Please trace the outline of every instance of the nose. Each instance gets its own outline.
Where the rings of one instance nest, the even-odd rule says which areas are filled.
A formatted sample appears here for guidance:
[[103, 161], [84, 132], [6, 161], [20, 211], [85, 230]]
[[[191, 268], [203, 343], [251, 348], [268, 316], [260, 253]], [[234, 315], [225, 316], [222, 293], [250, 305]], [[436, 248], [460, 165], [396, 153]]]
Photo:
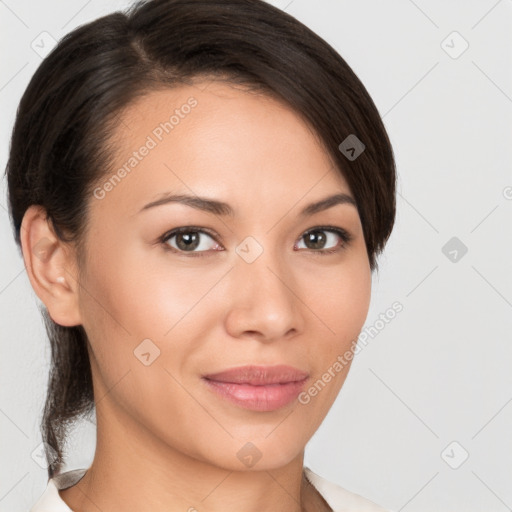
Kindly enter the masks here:
[[255, 261], [249, 263], [242, 258], [238, 258], [235, 263], [235, 267], [230, 273], [229, 293], [230, 293], [229, 309], [225, 318], [225, 326], [230, 335], [237, 338], [252, 338], [264, 342], [269, 342], [292, 337], [304, 330], [304, 301], [292, 271], [283, 259], [266, 249]]

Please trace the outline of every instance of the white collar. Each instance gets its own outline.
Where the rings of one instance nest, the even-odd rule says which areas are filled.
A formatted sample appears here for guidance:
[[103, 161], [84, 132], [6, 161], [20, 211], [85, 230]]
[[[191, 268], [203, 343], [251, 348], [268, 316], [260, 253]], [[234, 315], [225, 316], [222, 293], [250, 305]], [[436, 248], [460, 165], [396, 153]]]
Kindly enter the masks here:
[[[315, 473], [307, 467], [303, 467], [307, 479], [315, 487], [330, 506], [334, 512], [391, 512], [363, 497], [347, 490], [334, 483], [329, 481]], [[73, 512], [59, 495], [59, 491], [75, 485], [85, 474], [88, 468], [80, 468], [57, 475], [48, 481], [47, 488], [36, 503], [28, 512]]]

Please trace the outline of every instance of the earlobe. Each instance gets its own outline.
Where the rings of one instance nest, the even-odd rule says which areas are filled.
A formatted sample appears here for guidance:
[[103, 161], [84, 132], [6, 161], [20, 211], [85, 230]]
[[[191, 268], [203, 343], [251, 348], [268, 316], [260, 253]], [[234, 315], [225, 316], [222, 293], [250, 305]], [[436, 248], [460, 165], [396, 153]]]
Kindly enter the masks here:
[[46, 210], [39, 205], [32, 205], [26, 211], [22, 222], [20, 236], [25, 267], [31, 284], [36, 294], [45, 305], [53, 321], [62, 326], [73, 326], [81, 324], [78, 295], [79, 285], [75, 271], [74, 255], [67, 245], [57, 237], [46, 217]]

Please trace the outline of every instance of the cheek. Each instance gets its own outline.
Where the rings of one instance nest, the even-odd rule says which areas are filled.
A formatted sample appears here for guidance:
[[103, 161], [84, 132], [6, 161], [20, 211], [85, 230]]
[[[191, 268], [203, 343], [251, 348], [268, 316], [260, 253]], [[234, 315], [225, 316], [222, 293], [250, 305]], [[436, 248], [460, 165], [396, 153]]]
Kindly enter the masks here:
[[191, 275], [181, 271], [170, 263], [166, 266], [164, 257], [159, 253], [159, 247], [145, 252], [136, 246], [112, 244], [108, 247], [104, 247], [101, 256], [92, 261], [89, 268], [86, 287], [89, 292], [84, 294], [84, 300], [90, 307], [89, 317], [93, 312], [103, 318], [109, 330], [119, 330], [120, 335], [131, 337], [133, 342], [140, 337], [155, 337], [160, 338], [187, 312], [193, 299], [197, 300], [201, 296], [198, 290], [198, 280], [190, 279]]
[[317, 317], [316, 321], [320, 332], [326, 333], [324, 339], [329, 340], [329, 346], [343, 346], [359, 334], [368, 313], [371, 295], [371, 274], [368, 263], [362, 258], [324, 269], [313, 276], [309, 273], [307, 282], [303, 285], [305, 302]]
[[83, 325], [88, 335], [93, 353], [102, 371], [107, 374], [102, 376], [107, 380], [119, 378], [136, 362], [133, 351], [144, 339], [160, 338], [165, 329], [164, 322], [165, 318], [161, 318], [159, 323], [154, 301], [151, 296], [153, 284], [149, 278], [147, 269], [130, 249], [120, 245], [119, 240], [106, 236], [101, 245], [101, 250], [90, 256], [84, 277], [83, 290], [80, 297]]
[[330, 318], [333, 319], [335, 331], [340, 333], [345, 332], [349, 332], [355, 335], [359, 334], [367, 315], [369, 307], [371, 294], [371, 276], [369, 272], [365, 272], [363, 267], [359, 272], [355, 270], [352, 272], [345, 273], [337, 280], [333, 280], [333, 284], [336, 288], [333, 299], [330, 304], [329, 313]]
[[[103, 250], [102, 257], [90, 262], [84, 282], [84, 291], [81, 297], [84, 325], [91, 344], [94, 370], [101, 397], [110, 389], [109, 397], [132, 414], [153, 423], [155, 431], [159, 421], [167, 425], [173, 421], [172, 417], [164, 417], [161, 412], [162, 404], [167, 403], [169, 412], [186, 400], [188, 396], [170, 375], [182, 382], [181, 371], [193, 348], [187, 337], [191, 335], [187, 312], [191, 307], [188, 303], [200, 296], [183, 280], [176, 279], [181, 272], [163, 274], [151, 265], [140, 265], [141, 258], [135, 252], [113, 250], [108, 254]], [[144, 364], [143, 353], [149, 353], [149, 365]], [[171, 330], [178, 321], [176, 328]]]
[[[169, 366], [168, 353], [172, 345], [172, 366], [177, 367], [189, 352], [193, 351], [197, 342], [193, 334], [207, 330], [209, 320], [221, 314], [213, 304], [209, 293], [226, 269], [197, 269], [172, 260], [158, 247], [149, 250], [136, 247], [122, 247], [118, 244], [111, 243], [109, 247], [104, 247], [101, 256], [93, 259], [88, 269], [81, 302], [84, 310], [84, 326], [90, 336], [92, 345], [98, 359], [128, 358], [127, 363], [132, 363], [133, 352], [144, 339], [151, 339], [160, 351], [161, 362]], [[109, 339], [108, 344], [102, 343], [103, 339]]]
[[[371, 273], [368, 262], [361, 252], [361, 257], [355, 257], [331, 268], [323, 270], [321, 275], [316, 275], [317, 287], [310, 284], [306, 295], [307, 299], [306, 303], [317, 316], [311, 316], [315, 333], [312, 337], [315, 341], [314, 346], [308, 345], [309, 359], [315, 362], [314, 369], [316, 378], [326, 382], [325, 389], [321, 386], [320, 399], [314, 401], [317, 407], [323, 408], [331, 406], [346, 378], [353, 360], [350, 356], [344, 356], [349, 351], [353, 351], [368, 313], [371, 294]], [[326, 372], [334, 374], [333, 379]]]
[[325, 416], [337, 397], [346, 379], [353, 360], [352, 353], [368, 313], [371, 293], [371, 270], [362, 257], [348, 265], [329, 270], [329, 275], [318, 276], [318, 281], [322, 286], [310, 286], [306, 303], [316, 315], [311, 317], [314, 344], [308, 346], [308, 359], [313, 363], [314, 377], [299, 401], [307, 417], [315, 418], [313, 427], [315, 429]]

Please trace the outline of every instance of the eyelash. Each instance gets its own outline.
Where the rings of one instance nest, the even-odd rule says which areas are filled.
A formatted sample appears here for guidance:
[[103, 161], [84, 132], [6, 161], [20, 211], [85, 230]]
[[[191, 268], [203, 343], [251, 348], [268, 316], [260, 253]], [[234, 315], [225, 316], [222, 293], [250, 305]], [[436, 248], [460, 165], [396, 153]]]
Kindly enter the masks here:
[[[211, 255], [211, 251], [206, 251], [190, 252], [178, 250], [166, 244], [172, 237], [181, 233], [187, 233], [192, 232], [205, 234], [211, 237], [218, 243], [216, 239], [218, 235], [213, 231], [193, 226], [185, 226], [174, 229], [165, 233], [159, 238], [159, 242], [163, 245], [165, 250], [189, 257], [202, 257]], [[317, 226], [306, 231], [299, 239], [300, 240], [305, 236], [313, 232], [322, 231], [328, 231], [337, 234], [343, 242], [340, 245], [332, 249], [317, 250], [313, 249], [306, 249], [316, 255], [325, 256], [339, 252], [348, 246], [354, 237], [344, 229], [332, 226]]]

